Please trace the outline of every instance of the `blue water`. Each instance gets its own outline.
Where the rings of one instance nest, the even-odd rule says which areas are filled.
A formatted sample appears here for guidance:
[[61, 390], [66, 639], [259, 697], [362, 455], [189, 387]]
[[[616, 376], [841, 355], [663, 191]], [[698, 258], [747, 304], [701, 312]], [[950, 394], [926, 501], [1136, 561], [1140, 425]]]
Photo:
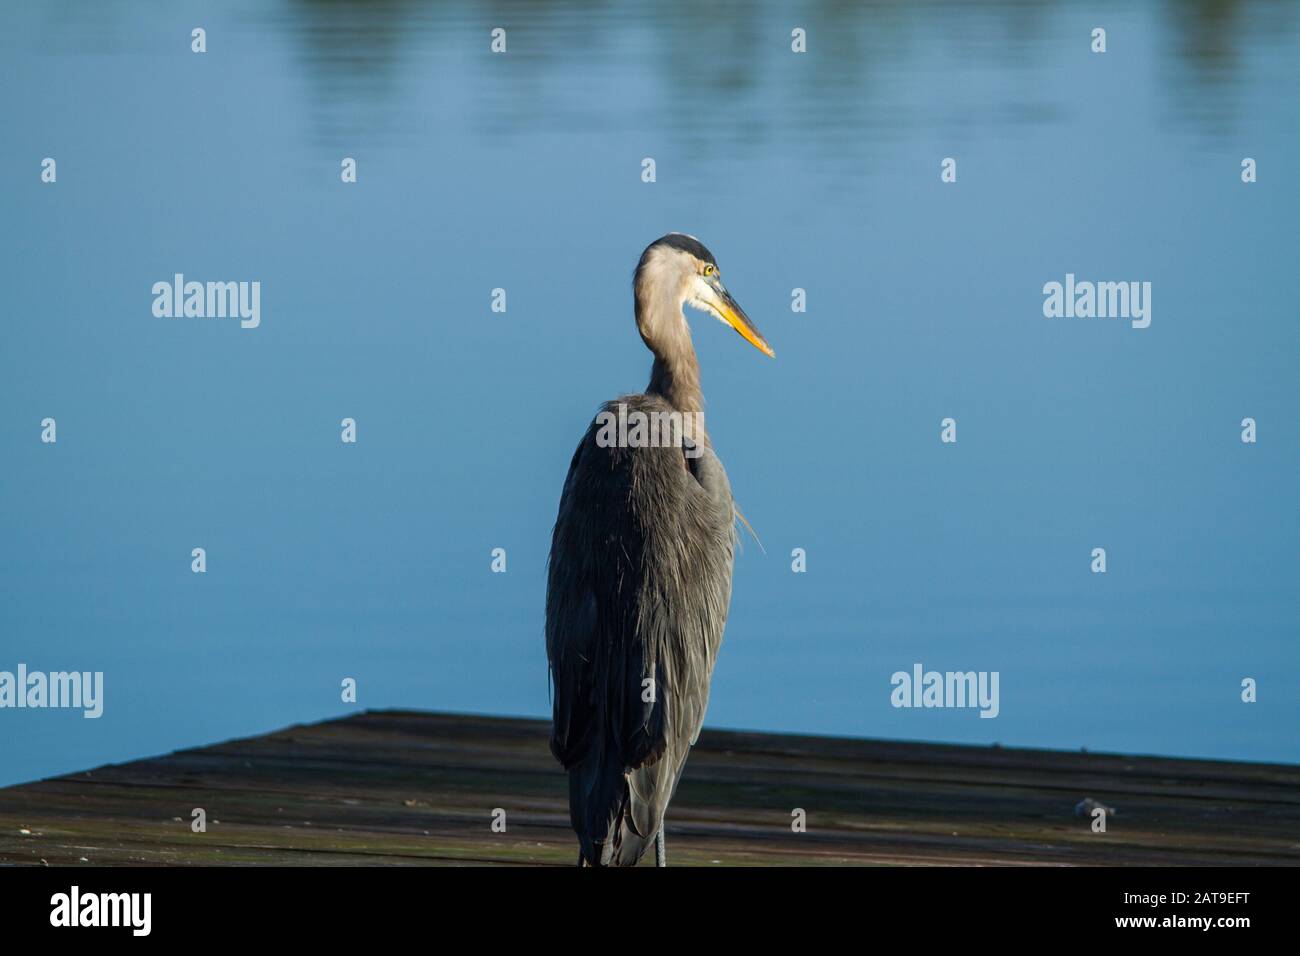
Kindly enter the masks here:
[[[645, 386], [650, 361], [632, 325], [629, 274], [643, 246], [668, 230], [693, 232], [716, 253], [728, 285], [778, 352], [771, 362], [711, 319], [693, 316], [712, 434], [740, 504], [762, 540], [738, 557], [731, 617], [708, 712], [713, 726], [1248, 759], [1300, 761], [1298, 318], [1295, 301], [1300, 8], [1290, 3], [1031, 4], [892, 3], [783, 11], [773, 4], [444, 4], [251, 1], [213, 4], [10, 4], [3, 10], [0, 162], [4, 336], [0, 351], [0, 669], [104, 671], [105, 713], [0, 709], [0, 785], [381, 706], [545, 716], [549, 710], [541, 629], [549, 533], [570, 454], [600, 401]], [[180, 272], [192, 279], [261, 281], [261, 325], [153, 317], [151, 286]], [[1152, 323], [1044, 318], [1042, 285], [1066, 276], [1152, 282]], [[890, 674], [925, 668], [1000, 672], [1000, 713], [892, 708]], [[940, 443], [939, 421], [958, 419], [958, 443]], [[342, 157], [357, 158], [359, 182], [340, 183]], [[1108, 52], [1089, 52], [1092, 27], [1108, 29]], [[958, 159], [958, 182], [940, 183], [941, 158]], [[790, 52], [792, 27], [808, 30], [808, 53]], [[341, 418], [357, 419], [358, 443], [340, 442]], [[1107, 549], [1107, 574], [1089, 572], [1092, 548]], [[507, 28], [507, 53], [488, 51], [494, 26]], [[190, 573], [192, 548], [207, 549], [207, 574]], [[192, 27], [206, 28], [208, 53], [190, 52]], [[1239, 180], [1245, 156], [1258, 160], [1258, 183]], [[1245, 416], [1258, 420], [1258, 443], [1239, 440]], [[57, 444], [39, 441], [44, 417], [57, 419]], [[57, 183], [40, 182], [42, 158], [57, 159]], [[1258, 703], [1240, 702], [1244, 677], [1258, 681]], [[507, 289], [508, 312], [490, 311], [492, 288]], [[792, 288], [807, 289], [807, 313], [790, 311]], [[791, 549], [807, 550], [807, 573], [791, 573]], [[507, 549], [507, 573], [489, 571], [495, 547]], [[345, 677], [359, 682], [356, 704], [339, 699]], [[640, 181], [645, 156], [657, 160], [657, 182]]]

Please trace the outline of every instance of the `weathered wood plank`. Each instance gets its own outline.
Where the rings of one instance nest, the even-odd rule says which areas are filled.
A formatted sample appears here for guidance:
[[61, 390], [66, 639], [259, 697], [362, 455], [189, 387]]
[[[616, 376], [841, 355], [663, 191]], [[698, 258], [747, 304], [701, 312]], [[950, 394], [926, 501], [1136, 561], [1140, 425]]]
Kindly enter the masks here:
[[[1300, 864], [1300, 767], [706, 730], [691, 759], [669, 816], [670, 862], [701, 865]], [[577, 847], [568, 827], [565, 780], [549, 754], [545, 721], [387, 711], [320, 723], [0, 790], [0, 863], [134, 865], [572, 865]], [[1105, 834], [1096, 834], [1072, 809], [1086, 796], [1117, 808]], [[198, 806], [207, 812], [208, 832], [192, 833], [189, 813]], [[492, 833], [489, 825], [494, 808], [506, 810], [507, 832]], [[791, 832], [791, 810], [807, 811], [808, 833]]]

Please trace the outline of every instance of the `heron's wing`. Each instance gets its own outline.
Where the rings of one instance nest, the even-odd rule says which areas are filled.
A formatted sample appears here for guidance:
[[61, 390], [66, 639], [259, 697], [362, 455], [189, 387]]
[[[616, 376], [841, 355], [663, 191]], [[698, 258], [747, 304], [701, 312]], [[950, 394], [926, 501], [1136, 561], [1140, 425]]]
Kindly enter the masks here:
[[573, 456], [561, 500], [554, 532], [548, 574], [546, 636], [553, 690], [552, 751], [567, 769], [581, 759], [591, 747], [613, 745], [619, 761], [635, 767], [651, 750], [659, 728], [655, 726], [653, 700], [642, 700], [643, 680], [654, 672], [647, 668], [646, 648], [637, 635], [638, 582], [645, 538], [628, 504], [634, 478], [628, 449], [602, 448], [596, 443], [594, 422]]

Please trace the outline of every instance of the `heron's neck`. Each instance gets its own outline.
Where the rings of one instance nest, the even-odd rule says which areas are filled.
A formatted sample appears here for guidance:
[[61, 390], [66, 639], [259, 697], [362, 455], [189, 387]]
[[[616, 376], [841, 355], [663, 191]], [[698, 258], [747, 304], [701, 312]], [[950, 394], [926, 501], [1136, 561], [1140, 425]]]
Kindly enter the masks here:
[[682, 313], [680, 303], [660, 298], [658, 302], [638, 303], [642, 307], [662, 310], [662, 314], [653, 316], [645, 326], [654, 330], [654, 339], [647, 339], [647, 344], [655, 356], [647, 392], [662, 397], [675, 409], [682, 412], [702, 412], [704, 404], [700, 381], [700, 369], [687, 324]]
[[694, 351], [688, 344], [688, 350], [684, 353], [656, 354], [647, 391], [662, 397], [676, 410], [684, 412], [702, 412], [704, 403], [700, 384], [699, 367]]
[[689, 435], [706, 446], [710, 443], [703, 419], [704, 402], [700, 382], [700, 369], [688, 326], [682, 311], [682, 297], [656, 289], [652, 283], [638, 288], [635, 302], [638, 322], [644, 341], [655, 356], [646, 393], [661, 397], [675, 410], [690, 416]]

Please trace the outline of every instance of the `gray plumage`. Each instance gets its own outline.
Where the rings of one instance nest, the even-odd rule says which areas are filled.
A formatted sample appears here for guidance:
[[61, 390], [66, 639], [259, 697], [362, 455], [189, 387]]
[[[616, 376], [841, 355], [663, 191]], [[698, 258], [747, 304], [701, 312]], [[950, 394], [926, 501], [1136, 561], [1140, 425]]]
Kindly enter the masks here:
[[[601, 447], [598, 415], [576, 448], [563, 489], [550, 553], [546, 614], [546, 643], [553, 689], [552, 752], [569, 773], [571, 821], [580, 843], [580, 861], [592, 865], [634, 865], [653, 843], [663, 864], [663, 817], [703, 721], [730, 600], [735, 533], [733, 500], [726, 474], [704, 430], [678, 447], [673, 439], [653, 447]], [[689, 303], [714, 314], [770, 355], [771, 350], [721, 284], [713, 257], [698, 241], [675, 233], [650, 245], [642, 256], [633, 282], [638, 329], [655, 357], [648, 392], [607, 402], [602, 411], [630, 413], [703, 412], [698, 365], [681, 305]]]

